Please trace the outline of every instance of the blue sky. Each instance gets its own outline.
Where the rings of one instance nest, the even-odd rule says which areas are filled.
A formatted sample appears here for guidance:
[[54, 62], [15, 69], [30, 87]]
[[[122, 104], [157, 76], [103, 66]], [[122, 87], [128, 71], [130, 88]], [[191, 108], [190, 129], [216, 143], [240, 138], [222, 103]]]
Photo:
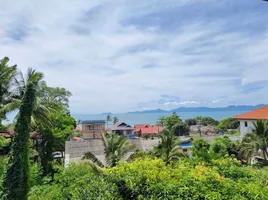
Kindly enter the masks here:
[[11, 60], [11, 64], [16, 64], [25, 72], [27, 68], [31, 67], [43, 72], [49, 85], [64, 87], [71, 91], [73, 95], [70, 101], [71, 112], [79, 113], [122, 112], [157, 108], [170, 109], [181, 106], [205, 106], [214, 107], [231, 105], [268, 103], [268, 3], [258, 0], [167, 0], [163, 1], [155, 0], [116, 0], [112, 1], [104, 0], [95, 1], [77, 0], [37, 1], [31, 0], [25, 1], [12, 0], [0, 2], [0, 57], [8, 56]]

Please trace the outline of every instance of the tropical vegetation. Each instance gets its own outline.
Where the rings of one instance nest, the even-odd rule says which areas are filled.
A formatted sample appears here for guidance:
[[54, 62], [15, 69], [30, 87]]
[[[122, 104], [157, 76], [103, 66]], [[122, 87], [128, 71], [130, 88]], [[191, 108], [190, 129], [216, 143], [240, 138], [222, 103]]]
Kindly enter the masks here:
[[127, 137], [121, 137], [118, 135], [114, 133], [102, 133], [102, 143], [103, 141], [105, 160], [107, 162], [103, 163], [91, 152], [86, 152], [83, 158], [89, 160], [93, 163], [100, 167], [104, 167], [105, 166], [110, 167], [114, 167], [120, 160], [125, 159], [127, 155], [134, 147], [129, 141]]
[[[175, 112], [170, 116], [160, 118], [157, 124], [165, 128], [159, 134], [159, 143], [150, 153], [137, 148], [134, 153], [129, 156], [130, 152], [134, 151], [134, 147], [127, 138], [111, 133], [102, 133], [102, 140], [104, 148], [105, 162], [100, 161], [92, 152], [87, 152], [84, 156], [84, 160], [75, 164], [71, 164], [64, 168], [63, 159], [54, 159], [53, 152], [60, 152], [63, 157], [65, 141], [79, 133], [75, 131], [76, 122], [71, 116], [68, 108], [70, 92], [63, 88], [49, 87], [43, 79], [43, 75], [29, 68], [27, 75], [23, 76], [16, 66], [8, 66], [8, 58], [0, 59], [0, 130], [4, 131], [13, 126], [15, 129], [13, 139], [7, 139], [0, 135], [0, 149], [2, 154], [7, 154], [1, 149], [9, 149], [9, 154], [0, 156], [0, 198], [7, 200], [27, 199], [34, 200], [55, 200], [70, 199], [79, 200], [84, 199], [119, 200], [165, 199], [169, 200], [182, 199], [206, 199], [210, 200], [239, 199], [268, 199], [268, 173], [267, 162], [268, 154], [267, 150], [268, 144], [268, 123], [263, 121], [257, 121], [252, 132], [245, 137], [242, 142], [233, 142], [227, 137], [219, 137], [210, 142], [203, 138], [194, 139], [191, 147], [192, 157], [187, 156], [178, 145], [180, 141], [177, 136], [189, 135], [189, 125], [200, 125], [213, 126], [224, 131], [230, 129], [237, 129], [239, 125], [236, 120], [224, 119], [219, 122], [209, 117], [197, 117], [183, 122]], [[250, 166], [243, 160], [249, 160], [253, 156], [263, 156], [264, 163], [260, 166]], [[8, 114], [13, 111], [18, 111], [18, 114], [10, 126], [3, 124]], [[117, 122], [118, 118], [107, 115], [107, 122]], [[30, 132], [39, 136], [30, 138]]]

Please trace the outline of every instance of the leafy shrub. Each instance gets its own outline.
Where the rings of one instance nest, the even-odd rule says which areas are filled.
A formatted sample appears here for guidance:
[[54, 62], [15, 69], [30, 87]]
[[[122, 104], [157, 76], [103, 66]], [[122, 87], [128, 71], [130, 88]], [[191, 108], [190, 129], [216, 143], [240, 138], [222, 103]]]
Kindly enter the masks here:
[[186, 123], [182, 122], [178, 122], [173, 128], [174, 135], [177, 136], [184, 136], [189, 135], [190, 129], [190, 128]]
[[196, 119], [186, 119], [185, 122], [188, 126], [197, 125], [197, 123]]

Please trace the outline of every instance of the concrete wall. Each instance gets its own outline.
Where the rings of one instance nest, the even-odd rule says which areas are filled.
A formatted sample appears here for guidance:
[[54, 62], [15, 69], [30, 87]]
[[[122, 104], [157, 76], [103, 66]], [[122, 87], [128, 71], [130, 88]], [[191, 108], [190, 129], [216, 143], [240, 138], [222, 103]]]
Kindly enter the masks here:
[[[81, 141], [67, 141], [65, 144], [65, 166], [69, 166], [67, 165], [71, 162], [77, 162], [82, 159], [82, 158], [86, 152], [90, 152], [92, 153], [104, 163], [105, 161], [104, 151], [104, 147], [101, 139], [93, 139], [95, 140]], [[143, 150], [143, 147], [140, 140], [138, 139], [136, 140], [130, 140], [130, 142], [136, 146], [136, 148]], [[130, 152], [127, 157], [131, 154]], [[135, 151], [134, 149], [133, 152]]]
[[[242, 140], [246, 134], [252, 132], [252, 130], [254, 127], [253, 122], [255, 121], [253, 120], [240, 120], [240, 139]], [[245, 122], [247, 122], [247, 127], [245, 126]]]

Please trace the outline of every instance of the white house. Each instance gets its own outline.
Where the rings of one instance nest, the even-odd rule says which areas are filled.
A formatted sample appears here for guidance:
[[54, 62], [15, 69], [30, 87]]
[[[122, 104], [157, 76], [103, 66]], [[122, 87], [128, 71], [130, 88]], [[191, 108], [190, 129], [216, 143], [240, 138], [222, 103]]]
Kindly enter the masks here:
[[242, 140], [243, 138], [246, 134], [251, 132], [254, 127], [253, 121], [254, 122], [256, 122], [258, 120], [268, 120], [268, 106], [263, 106], [265, 107], [262, 107], [252, 111], [239, 115], [235, 116], [234, 118], [239, 120], [240, 122], [240, 139]]

